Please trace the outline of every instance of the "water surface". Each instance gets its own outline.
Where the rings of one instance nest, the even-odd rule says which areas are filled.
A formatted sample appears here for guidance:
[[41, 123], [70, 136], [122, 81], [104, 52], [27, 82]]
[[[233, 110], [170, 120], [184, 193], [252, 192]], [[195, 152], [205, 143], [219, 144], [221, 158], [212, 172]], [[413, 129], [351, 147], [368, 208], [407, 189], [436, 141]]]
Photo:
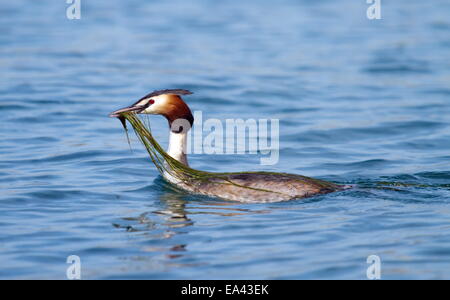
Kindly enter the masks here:
[[[32, 1], [19, 0], [0, 3], [0, 141], [0, 279], [65, 279], [68, 255], [81, 257], [83, 279], [366, 279], [367, 256], [378, 255], [382, 261], [382, 277], [386, 279], [450, 279], [450, 103], [450, 4], [446, 1], [385, 1], [382, 8], [383, 20], [368, 21], [365, 1], [245, 1], [117, 1], [82, 1], [82, 20], [66, 20], [66, 1]], [[280, 161], [276, 166], [259, 166], [259, 155], [218, 156], [194, 155], [190, 160], [193, 167], [211, 171], [267, 170], [302, 174], [340, 183], [358, 185], [355, 189], [309, 199], [273, 204], [240, 204], [211, 198], [191, 196], [175, 191], [161, 179], [143, 149], [134, 138], [131, 152], [119, 122], [107, 118], [108, 112], [130, 104], [153, 89], [186, 88], [196, 93], [186, 99], [193, 110], [203, 111], [204, 118], [280, 118]], [[152, 128], [159, 141], [166, 145], [167, 125], [161, 118], [151, 117]]]

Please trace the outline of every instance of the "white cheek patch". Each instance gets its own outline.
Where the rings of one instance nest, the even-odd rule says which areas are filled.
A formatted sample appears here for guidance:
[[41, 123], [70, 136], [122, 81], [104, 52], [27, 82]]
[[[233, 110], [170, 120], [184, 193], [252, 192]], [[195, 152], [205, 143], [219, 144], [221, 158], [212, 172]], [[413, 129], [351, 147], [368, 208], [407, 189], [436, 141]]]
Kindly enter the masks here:
[[145, 113], [150, 114], [161, 114], [164, 110], [165, 106], [166, 107], [168, 99], [167, 95], [159, 95], [161, 96], [157, 96], [150, 98], [153, 99], [155, 102], [153, 104], [148, 107], [145, 111]]
[[147, 104], [149, 102], [147, 101], [149, 100], [145, 99], [141, 101], [136, 104], [136, 106], [143, 106]]

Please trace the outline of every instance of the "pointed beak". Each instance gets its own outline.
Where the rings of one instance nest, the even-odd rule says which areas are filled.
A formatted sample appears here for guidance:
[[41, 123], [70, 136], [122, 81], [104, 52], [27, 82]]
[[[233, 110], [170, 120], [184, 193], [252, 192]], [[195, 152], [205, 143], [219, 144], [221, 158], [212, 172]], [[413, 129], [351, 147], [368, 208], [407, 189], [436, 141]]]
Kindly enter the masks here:
[[132, 106], [120, 109], [110, 113], [109, 117], [113, 117], [112, 118], [116, 117], [120, 117], [121, 113], [128, 112], [133, 112], [140, 113], [146, 109], [147, 108], [144, 104], [144, 106], [140, 105], [135, 105], [137, 106]]

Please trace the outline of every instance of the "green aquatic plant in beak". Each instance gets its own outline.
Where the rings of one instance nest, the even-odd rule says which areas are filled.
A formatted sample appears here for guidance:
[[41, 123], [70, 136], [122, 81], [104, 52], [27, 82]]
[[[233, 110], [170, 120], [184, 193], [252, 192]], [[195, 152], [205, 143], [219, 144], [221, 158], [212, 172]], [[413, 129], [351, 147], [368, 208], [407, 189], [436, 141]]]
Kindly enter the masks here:
[[[197, 170], [187, 166], [168, 155], [165, 151], [154, 138], [149, 127], [146, 127], [142, 121], [135, 112], [125, 112], [120, 114], [119, 120], [120, 119], [125, 130], [127, 133], [126, 120], [130, 123], [139, 140], [145, 147], [152, 161], [158, 170], [162, 175], [169, 174], [175, 178], [190, 186], [198, 185], [203, 182], [211, 182], [215, 184], [228, 184], [237, 186], [248, 189], [259, 191], [281, 194], [280, 192], [257, 188], [240, 185], [229, 179], [230, 175], [244, 174], [242, 173], [215, 173]], [[257, 172], [244, 172], [246, 174], [257, 173]], [[269, 174], [268, 172], [259, 172]]]

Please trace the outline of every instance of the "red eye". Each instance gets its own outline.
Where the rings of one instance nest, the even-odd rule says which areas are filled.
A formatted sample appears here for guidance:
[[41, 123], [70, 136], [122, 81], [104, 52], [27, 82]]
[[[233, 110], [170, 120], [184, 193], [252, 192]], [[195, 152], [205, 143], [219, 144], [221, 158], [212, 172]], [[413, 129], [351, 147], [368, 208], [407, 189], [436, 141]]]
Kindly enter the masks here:
[[152, 105], [153, 104], [155, 103], [155, 100], [151, 99], [153, 100], [149, 100], [148, 104]]

